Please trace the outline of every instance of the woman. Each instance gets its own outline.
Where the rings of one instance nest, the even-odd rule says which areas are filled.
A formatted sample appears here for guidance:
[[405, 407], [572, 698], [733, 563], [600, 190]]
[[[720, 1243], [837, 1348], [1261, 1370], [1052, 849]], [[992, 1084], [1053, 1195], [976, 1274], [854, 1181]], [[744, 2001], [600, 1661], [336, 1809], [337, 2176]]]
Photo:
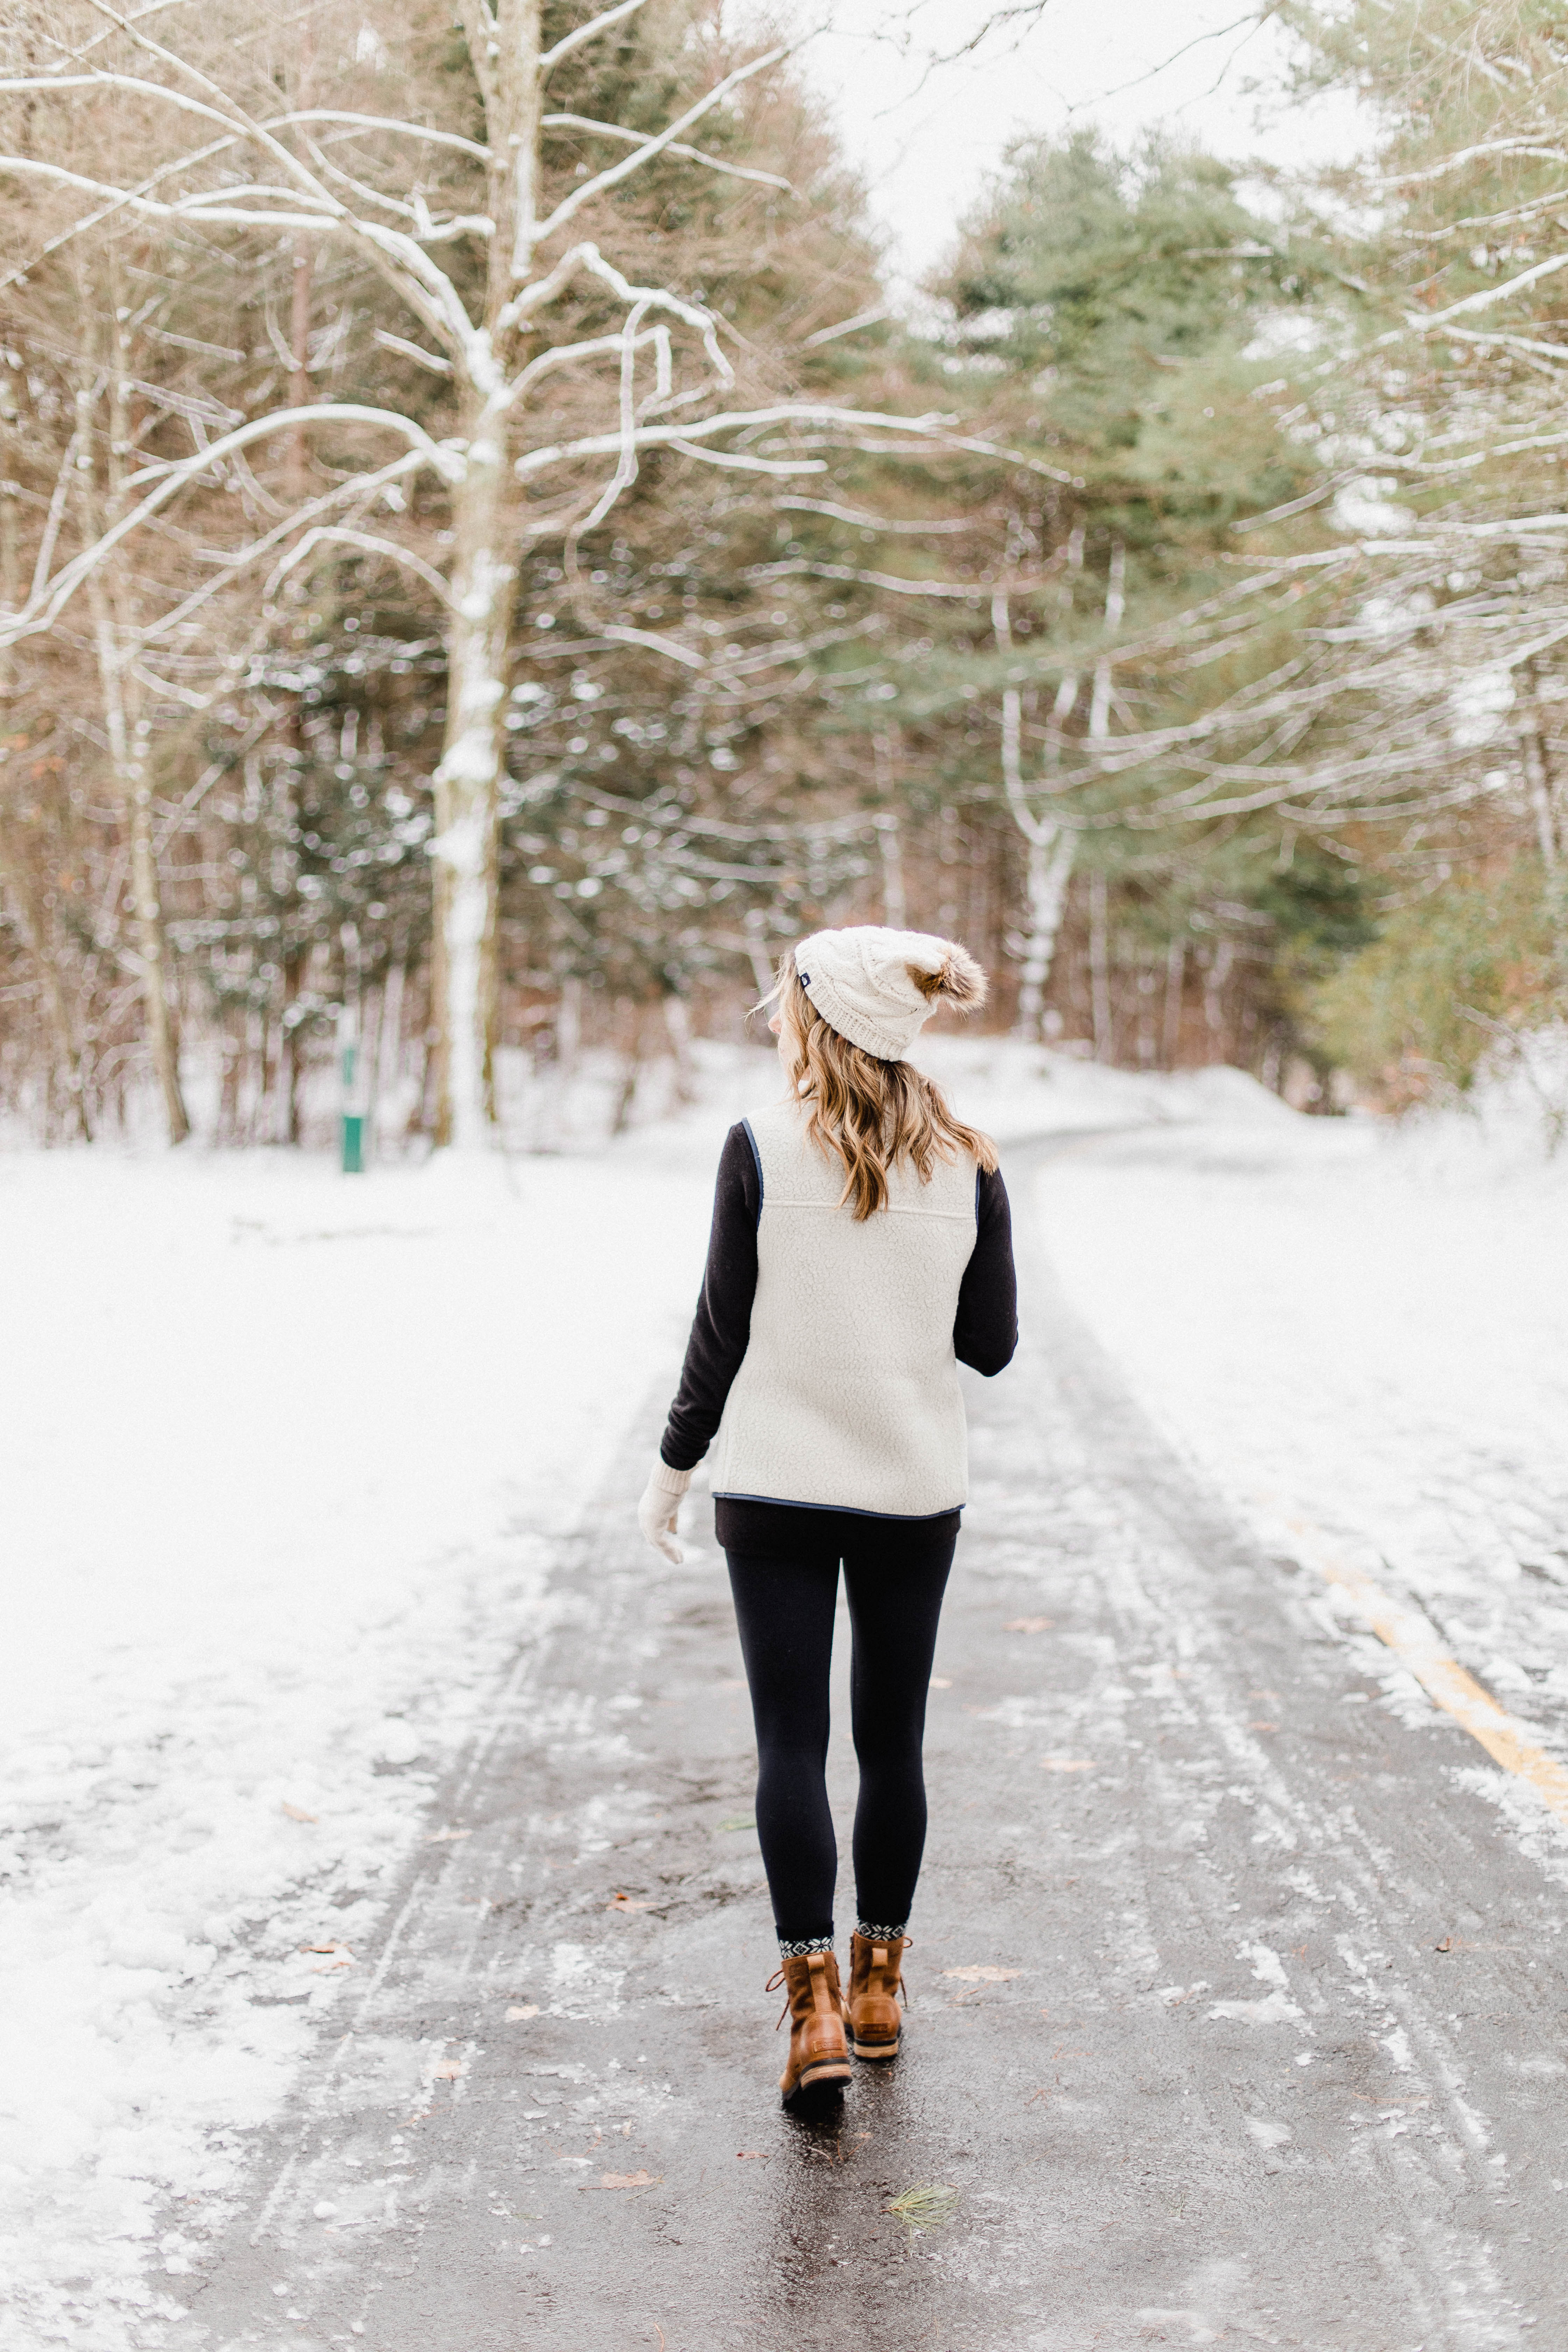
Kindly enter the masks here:
[[[886, 2063], [900, 2050], [900, 1963], [927, 1826], [921, 1747], [938, 1620], [966, 1495], [966, 1427], [955, 1359], [994, 1375], [1014, 1355], [1017, 1321], [1008, 1204], [991, 1141], [954, 1118], [937, 1087], [904, 1057], [925, 1020], [943, 1004], [968, 1012], [984, 1002], [985, 974], [962, 946], [921, 933], [862, 927], [817, 932], [784, 958], [771, 999], [788, 1098], [731, 1130], [721, 1155], [706, 1274], [679, 1387], [638, 1516], [645, 1536], [676, 1563], [679, 1501], [717, 1433], [712, 1475], [718, 1540], [726, 1551], [760, 1753], [755, 1820], [774, 1914], [792, 2032], [782, 2091], [786, 2107], [839, 2093], [856, 2058]], [[861, 1777], [853, 1848], [858, 1912], [846, 2003], [834, 1949], [835, 1835], [826, 1787], [830, 1655], [841, 1560], [853, 1629], [852, 1725]]]

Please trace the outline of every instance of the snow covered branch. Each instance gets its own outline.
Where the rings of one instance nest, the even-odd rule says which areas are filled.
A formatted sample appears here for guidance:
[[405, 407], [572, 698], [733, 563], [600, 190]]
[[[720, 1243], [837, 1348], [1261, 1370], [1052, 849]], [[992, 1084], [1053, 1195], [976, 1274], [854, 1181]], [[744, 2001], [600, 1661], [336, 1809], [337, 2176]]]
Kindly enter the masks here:
[[158, 486], [49, 580], [40, 583], [20, 610], [0, 616], [0, 646], [9, 645], [52, 626], [72, 598], [125, 540], [153, 519], [181, 490], [221, 466], [227, 457], [264, 439], [302, 425], [310, 429], [335, 423], [362, 424], [395, 431], [410, 443], [413, 457], [449, 481], [461, 475], [461, 455], [433, 441], [417, 422], [397, 412], [353, 403], [332, 403], [300, 409], [283, 410], [244, 425], [182, 461], [159, 467]]
[[662, 131], [641, 143], [632, 154], [589, 179], [564, 199], [536, 230], [536, 241], [542, 245], [586, 205], [626, 179], [669, 146], [674, 140], [723, 100], [732, 90], [788, 56], [788, 45], [773, 48], [736, 68]]
[[[781, 175], [747, 166], [739, 165], [670, 138], [666, 142], [666, 152], [732, 177], [793, 193], [792, 183]], [[618, 125], [569, 113], [552, 113], [541, 118], [545, 129], [576, 129], [641, 147], [645, 145], [644, 135]]]
[[539, 58], [538, 69], [542, 81], [564, 58], [633, 16], [646, 4], [646, 0], [618, 0], [618, 4], [575, 28]]

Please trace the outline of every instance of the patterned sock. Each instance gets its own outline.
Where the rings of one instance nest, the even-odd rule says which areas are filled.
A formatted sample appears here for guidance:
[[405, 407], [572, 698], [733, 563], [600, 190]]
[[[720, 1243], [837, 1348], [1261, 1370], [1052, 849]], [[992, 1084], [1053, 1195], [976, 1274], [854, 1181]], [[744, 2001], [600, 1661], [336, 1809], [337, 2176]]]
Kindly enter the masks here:
[[834, 1937], [829, 1936], [794, 1940], [779, 1939], [779, 1949], [781, 1959], [785, 1961], [799, 1957], [805, 1957], [816, 1952], [831, 1953], [834, 1948]]
[[904, 1937], [907, 1921], [892, 1925], [869, 1924], [861, 1919], [857, 1925], [857, 1933], [867, 1941], [884, 1944], [895, 1942]]

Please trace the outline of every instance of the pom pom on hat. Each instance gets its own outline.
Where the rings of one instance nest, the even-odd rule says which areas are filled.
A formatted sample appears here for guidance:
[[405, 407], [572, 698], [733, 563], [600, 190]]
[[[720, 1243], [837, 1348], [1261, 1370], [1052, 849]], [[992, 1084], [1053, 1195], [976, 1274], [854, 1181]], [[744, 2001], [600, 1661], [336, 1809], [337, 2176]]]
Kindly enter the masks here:
[[875, 926], [858, 926], [820, 931], [799, 943], [795, 951], [795, 969], [809, 999], [826, 1022], [851, 1043], [881, 1060], [900, 1060], [931, 1014], [946, 1003], [965, 1013], [984, 1004], [987, 979], [977, 961], [962, 945], [936, 936]]

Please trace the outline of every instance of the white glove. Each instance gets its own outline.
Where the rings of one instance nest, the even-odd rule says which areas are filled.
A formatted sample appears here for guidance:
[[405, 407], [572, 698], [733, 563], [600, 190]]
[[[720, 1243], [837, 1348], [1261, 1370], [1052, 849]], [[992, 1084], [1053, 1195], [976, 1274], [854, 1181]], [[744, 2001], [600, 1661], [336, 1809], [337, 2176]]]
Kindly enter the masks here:
[[692, 1472], [672, 1469], [660, 1459], [657, 1461], [638, 1506], [638, 1526], [646, 1541], [673, 1564], [683, 1564], [684, 1553], [675, 1536], [680, 1501], [690, 1483]]

